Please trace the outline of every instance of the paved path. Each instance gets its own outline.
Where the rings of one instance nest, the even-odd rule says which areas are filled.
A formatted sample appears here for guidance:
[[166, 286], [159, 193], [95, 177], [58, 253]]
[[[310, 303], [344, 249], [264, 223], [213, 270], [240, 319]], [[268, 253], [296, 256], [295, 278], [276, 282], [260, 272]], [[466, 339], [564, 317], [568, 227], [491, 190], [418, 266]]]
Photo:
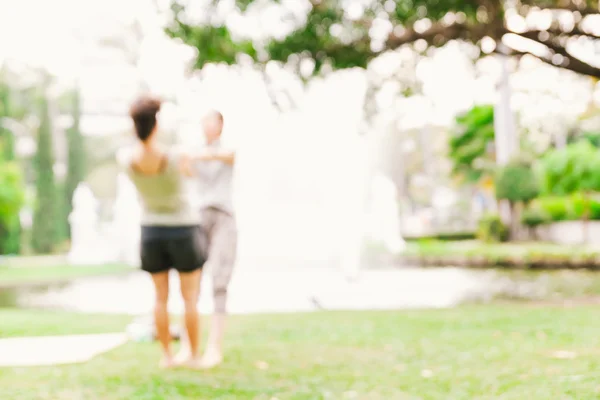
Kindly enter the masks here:
[[12, 367], [45, 366], [78, 363], [86, 362], [99, 355], [115, 348], [127, 342], [127, 335], [123, 333], [111, 334], [83, 335], [38, 337], [25, 337], [0, 339], [0, 367]]

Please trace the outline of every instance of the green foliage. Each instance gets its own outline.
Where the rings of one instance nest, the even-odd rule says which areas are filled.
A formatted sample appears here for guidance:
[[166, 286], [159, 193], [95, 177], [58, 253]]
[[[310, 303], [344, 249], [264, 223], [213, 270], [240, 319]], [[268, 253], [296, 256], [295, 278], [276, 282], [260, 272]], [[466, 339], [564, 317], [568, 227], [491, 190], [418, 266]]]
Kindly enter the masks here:
[[541, 208], [529, 208], [522, 212], [521, 221], [524, 225], [533, 227], [552, 222], [552, 217]]
[[568, 196], [551, 196], [547, 197], [543, 197], [536, 200], [532, 206], [534, 209], [537, 208], [542, 211], [549, 216], [551, 221], [561, 221], [569, 219], [569, 217], [574, 215], [571, 211], [571, 207]]
[[83, 137], [80, 130], [81, 107], [79, 93], [75, 92], [72, 96], [72, 106], [71, 110], [73, 119], [73, 124], [67, 131], [68, 160], [66, 180], [62, 191], [63, 195], [63, 204], [61, 208], [62, 219], [64, 222], [63, 231], [67, 233], [67, 237], [70, 237], [69, 230], [70, 230], [67, 218], [72, 209], [72, 200], [74, 192], [79, 183], [83, 181], [85, 177], [87, 168], [86, 157], [86, 151]]
[[0, 254], [8, 254], [18, 252], [19, 246], [18, 234], [19, 230], [19, 212], [24, 202], [24, 194], [22, 176], [18, 166], [13, 162], [0, 161]]
[[[257, 52], [252, 42], [247, 40], [234, 41], [229, 30], [224, 26], [214, 26], [209, 24], [203, 25], [190, 25], [185, 23], [184, 8], [176, 1], [172, 1], [171, 10], [175, 17], [172, 24], [167, 27], [165, 31], [170, 37], [180, 39], [190, 46], [195, 47], [198, 51], [195, 67], [200, 69], [207, 63], [225, 63], [231, 65], [236, 63], [238, 54], [245, 54], [251, 57], [255, 61], [257, 61]], [[208, 10], [209, 13], [213, 12], [218, 3], [213, 1]], [[238, 2], [244, 10], [252, 1]]]
[[[374, 1], [365, 8], [362, 18], [349, 18], [344, 2], [329, 0], [313, 2], [306, 14], [301, 16], [286, 7], [283, 2], [273, 0], [269, 3], [280, 3], [284, 21], [288, 22], [290, 28], [288, 34], [282, 37], [274, 37], [254, 43], [247, 38], [241, 37], [234, 38], [229, 29], [223, 22], [214, 22], [209, 16], [218, 14], [216, 1], [210, 1], [205, 10], [206, 18], [201, 22], [191, 23], [186, 13], [185, 2], [174, 0], [170, 2], [174, 20], [165, 30], [171, 37], [178, 38], [199, 50], [196, 67], [200, 69], [207, 63], [220, 63], [234, 64], [239, 54], [249, 55], [253, 60], [262, 62], [270, 60], [288, 62], [292, 56], [310, 58], [315, 62], [314, 74], [318, 73], [324, 65], [329, 64], [335, 69], [358, 67], [366, 67], [369, 61], [390, 47], [412, 42], [418, 38], [395, 37], [397, 44], [383, 43], [382, 49], [374, 49], [371, 45], [371, 21], [377, 16], [384, 16], [395, 26], [408, 26], [425, 16], [435, 21], [441, 20], [448, 12], [458, 12], [465, 13], [471, 22], [475, 22], [477, 10], [483, 10], [477, 4], [468, 0], [455, 0], [439, 2], [423, 0], [397, 2], [391, 9], [387, 0]], [[254, 0], [236, 0], [236, 12], [244, 15], [253, 8], [263, 7]], [[437, 46], [446, 43], [450, 38], [438, 35], [426, 38], [431, 45]]]
[[582, 141], [568, 145], [566, 148], [552, 151], [545, 156], [542, 163], [543, 169], [543, 192], [546, 194], [561, 195], [565, 195], [580, 191], [586, 192], [600, 191], [600, 158], [596, 149], [589, 141]]
[[513, 160], [507, 165], [498, 169], [495, 182], [496, 190], [496, 198], [502, 200], [508, 200], [513, 203], [522, 202], [526, 203], [537, 197], [540, 191], [539, 186], [539, 180], [534, 171], [531, 163], [525, 160]]
[[47, 98], [42, 98], [40, 102], [40, 125], [37, 140], [37, 152], [35, 158], [36, 184], [36, 192], [37, 204], [35, 208], [32, 231], [32, 246], [34, 250], [39, 253], [51, 253], [58, 240], [58, 199], [53, 168], [54, 162], [52, 139], [52, 131]]
[[546, 223], [554, 222], [580, 220], [590, 219], [591, 220], [600, 220], [600, 195], [596, 194], [592, 194], [574, 193], [574, 194], [563, 196], [548, 196], [540, 197], [531, 202], [531, 203], [524, 213], [523, 218], [523, 223], [530, 226]]
[[581, 135], [577, 136], [571, 140], [570, 139], [570, 143], [574, 143], [578, 141], [584, 140], [587, 141], [597, 148], [600, 148], [600, 133], [596, 132], [583, 132]]
[[498, 242], [503, 242], [508, 240], [509, 235], [509, 231], [498, 215], [494, 215], [490, 214], [485, 216], [481, 218], [478, 224], [477, 237], [481, 241], [489, 243]]
[[[566, 38], [576, 37], [587, 28], [576, 18], [575, 28], [565, 29], [559, 22], [559, 13], [549, 13], [554, 19], [546, 39], [540, 36], [535, 26], [525, 31], [511, 32], [504, 19], [507, 12], [525, 16], [535, 7], [551, 10], [557, 8], [587, 15], [599, 13], [596, 0], [576, 2], [557, 0], [508, 2], [464, 0], [377, 0], [366, 2], [330, 0], [293, 1], [283, 2], [279, 0], [237, 0], [232, 4], [234, 9], [224, 10], [219, 1], [206, 1], [204, 9], [198, 9], [199, 2], [194, 2], [194, 16], [186, 7], [190, 2], [182, 0], [171, 0], [172, 20], [165, 32], [198, 49], [196, 67], [200, 69], [207, 63], [235, 63], [239, 54], [249, 55], [253, 60], [262, 63], [272, 60], [284, 62], [296, 62], [301, 58], [310, 58], [315, 62], [315, 75], [327, 64], [336, 69], [364, 67], [373, 59], [385, 52], [418, 42], [425, 44], [419, 48], [439, 47], [453, 40], [467, 41], [479, 46], [483, 38], [489, 37], [500, 43], [505, 34], [513, 33], [552, 47], [556, 53], [562, 54], [574, 62], [564, 63], [557, 66], [592, 76], [600, 76], [600, 70], [566, 52]], [[225, 13], [243, 18], [256, 18], [268, 7], [280, 16], [280, 23], [285, 26], [272, 34], [254, 35], [254, 43], [250, 34], [236, 31], [237, 26], [221, 16]], [[350, 3], [363, 8], [360, 13], [349, 12]], [[390, 29], [377, 37], [374, 35], [385, 23]], [[414, 24], [426, 18], [429, 24], [424, 28]], [[552, 58], [540, 57], [544, 61], [552, 65]]]
[[527, 208], [523, 213], [522, 217], [522, 221], [525, 225], [532, 226], [536, 226], [542, 224], [566, 220], [573, 215], [570, 211], [569, 197], [565, 196], [547, 196], [538, 198], [531, 202]]
[[[297, 54], [310, 58], [315, 61], [315, 67], [313, 73], [317, 74], [325, 64], [329, 64], [335, 69], [343, 69], [355, 67], [365, 68], [371, 57], [370, 41], [366, 40], [357, 41], [351, 46], [340, 43], [330, 33], [334, 26], [338, 26], [343, 17], [343, 10], [338, 7], [324, 8], [314, 7], [308, 15], [307, 22], [302, 29], [295, 31], [282, 40], [271, 42], [266, 49], [270, 59], [280, 61], [287, 61], [292, 55]], [[355, 34], [359, 34], [364, 37], [368, 35], [366, 30], [357, 28]]]
[[8, 117], [12, 117], [10, 104], [11, 90], [7, 84], [0, 82], [0, 142], [2, 145], [2, 154], [0, 154], [0, 159], [10, 161], [14, 160], [15, 156], [15, 143], [13, 133], [7, 129], [3, 127], [2, 118]]
[[21, 172], [15, 162], [15, 141], [13, 133], [9, 130], [3, 127], [2, 118], [12, 117], [11, 102], [11, 89], [9, 85], [0, 81], [0, 254], [13, 254], [19, 252], [20, 243], [20, 239], [19, 235], [20, 231], [19, 210], [22, 205], [24, 198], [24, 193]]
[[462, 241], [475, 240], [476, 236], [475, 232], [471, 231], [459, 231], [455, 232], [451, 232], [443, 233], [445, 232], [437, 233], [432, 235], [402, 236], [407, 242], [414, 241], [429, 241], [433, 240], [446, 241]]
[[57, 218], [56, 220], [57, 224], [56, 228], [57, 242], [53, 250], [59, 250], [57, 246], [64, 246], [70, 238], [70, 226], [68, 221], [68, 217], [71, 210], [66, 193], [66, 182], [56, 182], [56, 189], [55, 189], [57, 198], [56, 211]]
[[600, 197], [596, 194], [590, 194], [576, 193], [569, 197], [570, 204], [569, 207], [569, 219], [580, 220], [586, 219], [600, 220]]
[[204, 26], [196, 27], [179, 24], [172, 27], [168, 28], [167, 33], [172, 37], [186, 39], [186, 43], [198, 49], [198, 55], [196, 60], [195, 67], [199, 69], [208, 62], [232, 64], [236, 63], [238, 54], [244, 54], [249, 55], [255, 61], [257, 57], [257, 53], [252, 43], [248, 41], [240, 42], [234, 42], [231, 37], [229, 31], [224, 27], [220, 27]]
[[453, 163], [453, 174], [458, 177], [469, 182], [477, 182], [484, 176], [492, 173], [493, 159], [489, 152], [490, 148], [493, 144], [494, 140], [494, 108], [490, 105], [474, 106], [472, 109], [456, 118], [456, 129], [450, 139], [449, 146], [449, 156]]
[[[291, 12], [287, 12], [286, 19], [293, 28], [285, 37], [272, 38], [264, 45], [254, 44], [246, 40], [233, 40], [227, 28], [221, 25], [214, 26], [207, 24], [200, 26], [186, 23], [185, 10], [176, 0], [172, 2], [175, 16], [173, 25], [167, 29], [167, 33], [174, 36], [199, 49], [197, 67], [201, 68], [206, 62], [218, 62], [235, 63], [237, 53], [249, 54], [254, 60], [259, 52], [265, 53], [265, 60], [287, 61], [293, 55], [309, 57], [315, 61], [315, 74], [324, 64], [329, 64], [336, 69], [366, 66], [368, 62], [380, 52], [372, 50], [369, 34], [370, 26], [363, 21], [349, 18], [342, 2], [328, 0], [317, 3], [308, 10], [307, 15], [300, 19], [294, 17]], [[463, 9], [473, 13], [473, 7], [465, 7], [462, 1], [441, 2], [436, 6], [427, 1], [407, 2], [399, 2], [393, 10], [386, 11], [385, 1], [376, 1], [364, 11], [364, 17], [370, 19], [385, 12], [390, 21], [404, 21], [412, 23], [419, 18], [420, 6], [430, 7], [430, 17], [438, 17], [453, 9], [458, 11]], [[236, 4], [239, 11], [243, 13], [257, 3], [251, 0], [237, 0]], [[213, 1], [206, 11], [208, 15], [215, 12], [217, 2]]]

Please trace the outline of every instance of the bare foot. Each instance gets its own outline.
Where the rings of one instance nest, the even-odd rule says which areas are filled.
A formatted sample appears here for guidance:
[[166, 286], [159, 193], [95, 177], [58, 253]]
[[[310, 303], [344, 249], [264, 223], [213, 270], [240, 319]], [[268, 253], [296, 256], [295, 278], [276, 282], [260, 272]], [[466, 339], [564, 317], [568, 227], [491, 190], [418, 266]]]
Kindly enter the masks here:
[[201, 359], [200, 364], [202, 369], [210, 369], [215, 367], [219, 365], [223, 362], [223, 357], [221, 352], [217, 350], [207, 350]]
[[189, 350], [185, 349], [180, 349], [180, 350], [177, 354], [174, 359], [174, 363], [179, 366], [187, 364], [190, 360], [192, 358], [190, 353]]
[[159, 367], [162, 369], [170, 369], [176, 366], [175, 365], [173, 358], [170, 356], [163, 356], [159, 364]]
[[223, 358], [221, 354], [215, 351], [211, 352], [209, 351], [201, 358], [195, 357], [189, 358], [183, 365], [188, 368], [200, 370], [204, 370], [211, 369], [221, 364], [223, 360]]
[[192, 357], [194, 358], [188, 358], [182, 365], [188, 368], [198, 370], [202, 369], [201, 359], [197, 357]]

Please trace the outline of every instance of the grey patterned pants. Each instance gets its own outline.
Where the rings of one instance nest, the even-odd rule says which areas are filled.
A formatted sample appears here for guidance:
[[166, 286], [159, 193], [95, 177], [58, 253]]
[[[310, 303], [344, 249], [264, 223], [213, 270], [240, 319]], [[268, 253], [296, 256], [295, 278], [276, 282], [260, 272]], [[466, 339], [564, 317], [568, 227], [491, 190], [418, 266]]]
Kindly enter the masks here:
[[227, 291], [233, 272], [236, 260], [237, 240], [237, 229], [234, 217], [227, 213], [216, 208], [206, 208], [201, 211], [201, 225], [206, 230], [208, 238], [208, 254], [207, 265], [211, 271], [214, 302], [214, 314], [225, 314], [227, 302]]

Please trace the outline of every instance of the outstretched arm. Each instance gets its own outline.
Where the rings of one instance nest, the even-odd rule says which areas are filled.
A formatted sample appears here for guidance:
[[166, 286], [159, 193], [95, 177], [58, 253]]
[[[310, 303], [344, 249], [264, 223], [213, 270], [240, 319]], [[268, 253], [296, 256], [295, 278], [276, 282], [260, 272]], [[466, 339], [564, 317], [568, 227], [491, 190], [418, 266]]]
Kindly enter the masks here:
[[229, 165], [234, 165], [235, 161], [235, 151], [215, 150], [207, 149], [202, 152], [194, 156], [193, 159], [195, 161], [220, 161], [225, 163]]

